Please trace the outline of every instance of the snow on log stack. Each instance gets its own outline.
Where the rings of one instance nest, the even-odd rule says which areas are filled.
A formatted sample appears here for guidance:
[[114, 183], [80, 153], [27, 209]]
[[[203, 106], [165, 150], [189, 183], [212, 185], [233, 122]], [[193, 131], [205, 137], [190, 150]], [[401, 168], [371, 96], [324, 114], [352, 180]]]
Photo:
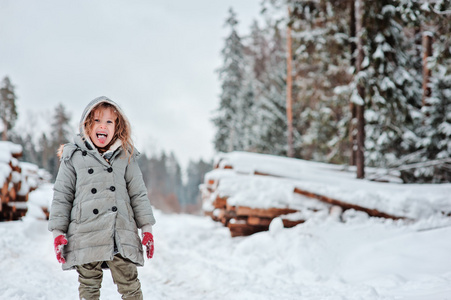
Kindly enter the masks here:
[[23, 217], [27, 212], [27, 203], [29, 193], [38, 187], [39, 181], [44, 181], [48, 180], [48, 175], [45, 171], [41, 170], [34, 164], [19, 162], [18, 159], [22, 154], [22, 146], [10, 142], [0, 141], [0, 221], [17, 220]]
[[[230, 229], [232, 236], [244, 236], [268, 229], [273, 219], [277, 217], [281, 219], [285, 227], [292, 227], [314, 217], [324, 218], [331, 217], [341, 218], [345, 216], [358, 215], [394, 219], [416, 219], [436, 213], [451, 213], [451, 204], [442, 205], [450, 191], [450, 186], [442, 186], [444, 198], [431, 199], [427, 189], [419, 185], [409, 187], [409, 192], [406, 192], [406, 185], [390, 183], [381, 183], [355, 179], [354, 172], [346, 172], [342, 166], [314, 162], [297, 159], [260, 154], [241, 152], [232, 152], [217, 156], [214, 170], [206, 174], [204, 183], [199, 186], [202, 194], [204, 212], [214, 220], [221, 222]], [[425, 201], [426, 196], [429, 202]]]

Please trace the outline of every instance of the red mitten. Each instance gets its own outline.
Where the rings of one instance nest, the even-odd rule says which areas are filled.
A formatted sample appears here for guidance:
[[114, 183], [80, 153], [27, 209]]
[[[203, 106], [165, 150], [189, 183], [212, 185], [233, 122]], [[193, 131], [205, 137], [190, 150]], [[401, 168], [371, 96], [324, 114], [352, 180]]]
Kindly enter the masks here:
[[144, 232], [143, 235], [143, 237], [142, 244], [146, 246], [146, 254], [148, 259], [150, 259], [153, 257], [154, 251], [154, 242], [152, 233], [148, 232]]
[[63, 256], [62, 255], [62, 249], [65, 244], [66, 246], [68, 242], [64, 235], [60, 235], [56, 237], [54, 241], [54, 247], [57, 259], [59, 263], [64, 263], [66, 262]]

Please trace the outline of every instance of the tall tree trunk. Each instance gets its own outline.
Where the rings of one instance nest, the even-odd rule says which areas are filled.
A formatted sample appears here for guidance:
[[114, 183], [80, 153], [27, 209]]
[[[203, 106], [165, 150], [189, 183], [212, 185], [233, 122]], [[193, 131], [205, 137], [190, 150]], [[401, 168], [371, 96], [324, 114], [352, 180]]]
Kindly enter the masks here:
[[[358, 92], [363, 102], [364, 103], [356, 104], [357, 128], [357, 138], [356, 160], [357, 170], [357, 178], [365, 178], [364, 169], [364, 145], [365, 133], [364, 128], [365, 124], [364, 117], [364, 108], [365, 90], [364, 86], [362, 82], [358, 82], [357, 87]], [[357, 75], [361, 70], [361, 65], [363, 61], [364, 57], [362, 36], [363, 28], [363, 0], [356, 0], [355, 4], [356, 20], [357, 51], [356, 70]]]
[[428, 68], [427, 63], [429, 57], [432, 56], [432, 38], [431, 33], [427, 31], [428, 32], [423, 32], [422, 38], [423, 58], [423, 85], [422, 83], [423, 90], [422, 105], [425, 106], [426, 104], [426, 98], [430, 96], [431, 94], [431, 90], [429, 86], [428, 88], [429, 79], [431, 75], [431, 70]]
[[[357, 134], [356, 126], [357, 122], [356, 107], [354, 103], [350, 100], [350, 107], [351, 119], [349, 125], [349, 139], [351, 147], [351, 150], [349, 162], [350, 165], [356, 165], [356, 151], [357, 147], [356, 145], [357, 141], [356, 132]], [[356, 31], [355, 8], [355, 0], [349, 0], [349, 24], [350, 38], [354, 39], [356, 35]], [[355, 56], [354, 56], [356, 48], [356, 44], [352, 39], [350, 45], [351, 61], [350, 66], [355, 66], [356, 62]]]
[[[292, 56], [293, 58], [292, 49], [292, 43], [291, 26], [290, 22], [287, 27], [287, 74], [286, 97], [286, 108], [288, 131], [288, 135], [287, 140], [288, 146], [287, 157], [294, 157], [293, 135], [292, 112]], [[291, 14], [289, 10], [288, 11], [289, 20], [291, 18]]]
[[7, 127], [8, 129], [7, 124], [7, 122], [5, 122], [7, 121], [3, 122], [3, 128], [4, 126], [2, 134], [2, 140], [5, 141], [7, 140], [7, 130], [8, 132]]

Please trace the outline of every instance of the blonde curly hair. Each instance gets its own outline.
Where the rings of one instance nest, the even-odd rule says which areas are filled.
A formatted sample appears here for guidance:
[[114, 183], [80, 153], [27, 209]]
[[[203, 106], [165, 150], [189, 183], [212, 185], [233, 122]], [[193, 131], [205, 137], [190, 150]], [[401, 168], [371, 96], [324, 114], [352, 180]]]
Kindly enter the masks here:
[[110, 109], [116, 118], [115, 123], [115, 132], [113, 138], [110, 143], [107, 147], [112, 145], [118, 140], [120, 140], [122, 147], [126, 153], [130, 160], [131, 156], [133, 155], [134, 149], [134, 145], [131, 136], [131, 126], [127, 118], [118, 110], [116, 106], [107, 102], [101, 102], [93, 107], [85, 119], [84, 123], [84, 127], [85, 139], [90, 136], [92, 128], [93, 128], [95, 112], [99, 110], [102, 115], [103, 110]]

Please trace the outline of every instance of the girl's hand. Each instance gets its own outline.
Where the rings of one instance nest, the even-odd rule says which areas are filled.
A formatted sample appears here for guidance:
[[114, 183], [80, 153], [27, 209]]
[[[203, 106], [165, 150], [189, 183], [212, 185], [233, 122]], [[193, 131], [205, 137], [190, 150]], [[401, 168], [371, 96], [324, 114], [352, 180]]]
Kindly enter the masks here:
[[62, 255], [62, 249], [68, 242], [64, 235], [60, 235], [56, 237], [54, 241], [54, 247], [56, 255], [56, 257], [59, 263], [67, 263]]
[[148, 259], [151, 259], [153, 257], [154, 251], [154, 242], [152, 233], [148, 232], [143, 232], [143, 238], [142, 243], [145, 247], [146, 245], [146, 255]]

